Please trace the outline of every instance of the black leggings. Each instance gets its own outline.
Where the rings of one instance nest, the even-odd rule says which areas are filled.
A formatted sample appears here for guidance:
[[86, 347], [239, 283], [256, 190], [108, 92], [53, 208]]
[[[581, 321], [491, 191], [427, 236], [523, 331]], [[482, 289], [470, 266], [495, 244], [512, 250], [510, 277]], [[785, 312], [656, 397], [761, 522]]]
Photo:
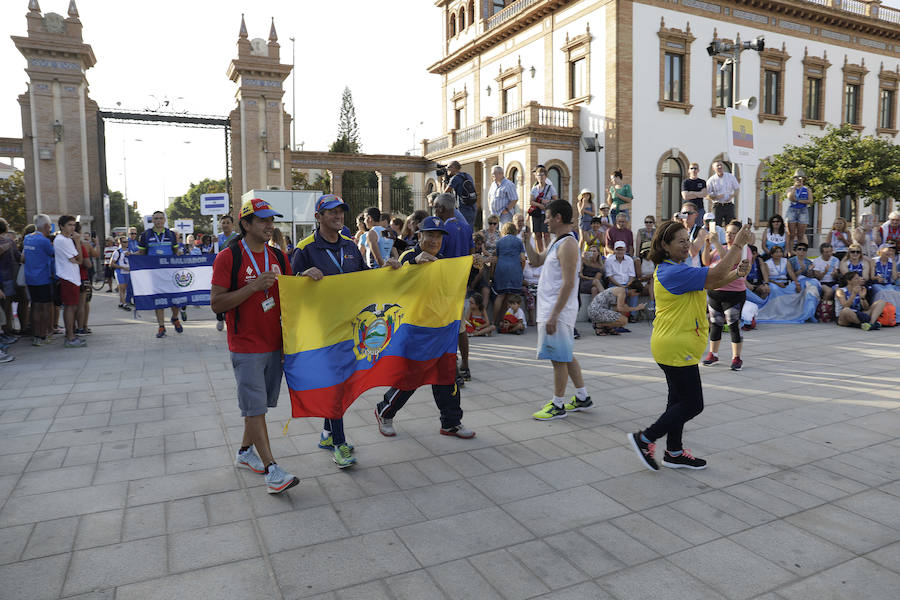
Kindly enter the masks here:
[[726, 322], [729, 326], [732, 343], [738, 344], [742, 342], [740, 324], [742, 308], [746, 300], [746, 291], [732, 291], [710, 290], [708, 294], [708, 309], [710, 325], [709, 339], [714, 342], [721, 340], [723, 326]]
[[698, 365], [679, 367], [659, 364], [660, 368], [664, 371], [668, 386], [668, 398], [666, 410], [653, 425], [641, 432], [652, 442], [665, 435], [667, 451], [673, 452], [682, 450], [682, 436], [684, 424], [703, 411], [703, 400], [701, 379]]

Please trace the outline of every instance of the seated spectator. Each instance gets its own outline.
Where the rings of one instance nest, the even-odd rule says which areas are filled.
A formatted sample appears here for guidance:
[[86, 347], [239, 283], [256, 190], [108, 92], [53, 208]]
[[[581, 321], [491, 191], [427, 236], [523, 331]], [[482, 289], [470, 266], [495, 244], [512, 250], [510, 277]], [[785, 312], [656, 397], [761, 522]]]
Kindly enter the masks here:
[[641, 243], [639, 256], [640, 268], [637, 278], [642, 287], [641, 295], [647, 296], [651, 298], [651, 307], [653, 296], [653, 276], [656, 266], [649, 258], [651, 243], [650, 241], [645, 241]]
[[628, 219], [626, 211], [620, 211], [616, 216], [615, 227], [608, 229], [604, 243], [608, 253], [612, 253], [619, 242], [625, 243], [625, 252], [629, 257], [634, 255], [634, 239], [633, 234], [628, 224]]
[[808, 246], [805, 242], [799, 242], [794, 245], [794, 255], [788, 260], [791, 266], [798, 278], [804, 277], [807, 278], [815, 278], [813, 272], [813, 261], [807, 258]]
[[601, 231], [605, 240], [605, 234], [608, 229], [613, 226], [613, 222], [610, 216], [610, 209], [609, 205], [605, 203], [601, 203], [598, 207], [599, 214], [596, 216], [600, 218], [601, 227]]
[[839, 270], [841, 275], [851, 272], [856, 272], [862, 277], [864, 284], [868, 286], [873, 278], [872, 273], [873, 270], [867, 259], [862, 255], [862, 250], [860, 246], [856, 244], [851, 244], [848, 248], [846, 257], [841, 260]]
[[495, 261], [493, 273], [493, 290], [495, 297], [493, 315], [493, 323], [499, 324], [501, 317], [504, 313], [509, 296], [520, 293], [523, 283], [523, 269], [526, 257], [523, 242], [516, 237], [516, 228], [512, 222], [506, 222], [502, 228], [503, 235], [495, 246], [496, 256], [491, 259]]
[[589, 248], [582, 254], [582, 270], [579, 276], [579, 293], [595, 296], [604, 289], [602, 281], [604, 271], [603, 262], [603, 258], [597, 250], [593, 248]]
[[846, 220], [841, 217], [837, 217], [834, 221], [830, 232], [826, 241], [832, 245], [834, 254], [839, 260], [843, 260], [847, 254], [848, 247], [851, 243], [849, 232], [847, 230]]
[[487, 221], [487, 227], [480, 232], [484, 238], [484, 242], [485, 254], [492, 256], [496, 256], [496, 246], [501, 237], [501, 234], [499, 230], [499, 217], [495, 216], [490, 216]]
[[633, 311], [638, 311], [647, 307], [644, 303], [632, 307], [625, 304], [626, 296], [626, 290], [622, 287], [610, 287], [594, 297], [588, 310], [588, 315], [593, 324], [596, 335], [617, 335], [630, 332], [625, 326], [628, 322], [628, 316]]
[[602, 221], [600, 217], [592, 217], [590, 224], [590, 230], [581, 232], [581, 245], [583, 250], [592, 248], [602, 253], [604, 249], [605, 232], [602, 228]]
[[637, 247], [641, 248], [645, 242], [650, 243], [655, 232], [655, 218], [652, 214], [645, 217], [644, 222], [645, 227], [639, 229], [636, 242]]
[[500, 323], [499, 329], [501, 333], [517, 334], [521, 335], [526, 331], [525, 315], [521, 307], [522, 303], [522, 297], [514, 294], [509, 296], [508, 301], [508, 307]]
[[494, 325], [489, 322], [485, 310], [483, 296], [476, 292], [468, 299], [469, 305], [469, 313], [466, 324], [466, 333], [470, 336], [491, 336], [496, 329]]
[[771, 216], [763, 235], [763, 252], [766, 259], [771, 256], [773, 247], [781, 247], [783, 254], [786, 253], [786, 239], [787, 235], [784, 221], [781, 215], [776, 214]]
[[754, 245], [747, 246], [752, 252], [750, 270], [746, 278], [747, 289], [764, 300], [769, 294], [769, 280], [768, 269], [758, 252], [758, 248]]
[[889, 214], [888, 219], [879, 228], [876, 233], [876, 240], [881, 246], [889, 242], [893, 242], [895, 246], [900, 240], [900, 212], [894, 211]]
[[852, 230], [851, 235], [852, 242], [859, 245], [862, 249], [864, 258], [875, 259], [878, 257], [878, 251], [879, 245], [876, 241], [876, 231], [873, 227], [873, 223], [874, 215], [863, 215], [862, 225]]
[[782, 288], [786, 288], [789, 283], [793, 282], [795, 286], [796, 292], [800, 292], [801, 286], [789, 262], [784, 256], [784, 251], [782, 247], [777, 245], [771, 247], [771, 254], [769, 259], [765, 261], [769, 275], [769, 282]]
[[634, 262], [632, 258], [626, 254], [626, 243], [622, 241], [616, 241], [614, 247], [614, 254], [606, 258], [604, 265], [608, 287], [620, 287], [625, 290], [629, 305], [636, 305], [642, 286], [636, 277]]
[[885, 305], [884, 301], [876, 301], [870, 304], [866, 299], [866, 290], [863, 278], [855, 271], [848, 271], [841, 276], [841, 286], [836, 291], [836, 301], [835, 308], [838, 325], [850, 327], [860, 327], [865, 331], [881, 329], [881, 325], [877, 321]]
[[523, 295], [528, 326], [535, 326], [536, 295], [538, 283], [542, 266], [534, 267], [528, 262], [526, 257], [526, 262], [523, 268]]
[[813, 276], [820, 281], [823, 299], [827, 301], [832, 301], [835, 293], [833, 289], [837, 286], [840, 275], [839, 267], [841, 262], [837, 257], [833, 255], [833, 246], [828, 242], [824, 242], [819, 246], [820, 256], [813, 260]]
[[898, 270], [897, 265], [893, 259], [893, 251], [891, 247], [884, 245], [879, 250], [878, 260], [874, 262], [874, 282], [873, 286], [876, 293], [894, 285], [898, 277]]

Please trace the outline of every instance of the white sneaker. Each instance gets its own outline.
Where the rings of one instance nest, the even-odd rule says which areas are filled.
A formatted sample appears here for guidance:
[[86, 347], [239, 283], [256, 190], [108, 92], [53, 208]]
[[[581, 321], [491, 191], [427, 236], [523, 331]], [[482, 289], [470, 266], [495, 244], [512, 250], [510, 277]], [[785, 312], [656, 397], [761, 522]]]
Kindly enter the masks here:
[[242, 452], [238, 451], [236, 456], [235, 465], [242, 468], [246, 468], [256, 473], [261, 474], [265, 474], [265, 466], [252, 445], [250, 446], [246, 452]]
[[381, 434], [387, 437], [391, 437], [396, 436], [396, 432], [392, 424], [392, 419], [382, 418], [378, 413], [377, 407], [375, 410], [375, 414], [379, 429]]
[[275, 494], [280, 493], [298, 484], [299, 479], [283, 470], [280, 466], [276, 464], [269, 465], [269, 471], [265, 476], [268, 494]]
[[4, 363], [13, 361], [15, 357], [8, 353], [2, 350], [0, 350], [0, 363]]

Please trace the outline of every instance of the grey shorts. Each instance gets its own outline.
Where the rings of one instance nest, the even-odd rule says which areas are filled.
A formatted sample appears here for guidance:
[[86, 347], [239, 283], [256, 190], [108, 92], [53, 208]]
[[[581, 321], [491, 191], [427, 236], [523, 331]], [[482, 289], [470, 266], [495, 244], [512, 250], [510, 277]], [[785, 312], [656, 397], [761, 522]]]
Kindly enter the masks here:
[[231, 353], [231, 359], [237, 386], [238, 403], [242, 417], [249, 417], [263, 415], [267, 413], [268, 408], [275, 408], [279, 397], [282, 375], [282, 352], [278, 350], [273, 352], [263, 353]]

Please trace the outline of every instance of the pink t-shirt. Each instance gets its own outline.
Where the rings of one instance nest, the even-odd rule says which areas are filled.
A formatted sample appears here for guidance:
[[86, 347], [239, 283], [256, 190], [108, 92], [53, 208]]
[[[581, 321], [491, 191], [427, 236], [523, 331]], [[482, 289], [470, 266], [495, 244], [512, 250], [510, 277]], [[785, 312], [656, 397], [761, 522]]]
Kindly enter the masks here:
[[[745, 277], [740, 277], [728, 284], [717, 289], [717, 291], [746, 291], [746, 281]], [[710, 267], [712, 267], [719, 263], [721, 259], [718, 255], [717, 251], [713, 248], [711, 255], [711, 262]], [[750, 260], [752, 255], [749, 247], [745, 246], [744, 249], [744, 259]], [[736, 265], [732, 270], [736, 270], [738, 265]]]

